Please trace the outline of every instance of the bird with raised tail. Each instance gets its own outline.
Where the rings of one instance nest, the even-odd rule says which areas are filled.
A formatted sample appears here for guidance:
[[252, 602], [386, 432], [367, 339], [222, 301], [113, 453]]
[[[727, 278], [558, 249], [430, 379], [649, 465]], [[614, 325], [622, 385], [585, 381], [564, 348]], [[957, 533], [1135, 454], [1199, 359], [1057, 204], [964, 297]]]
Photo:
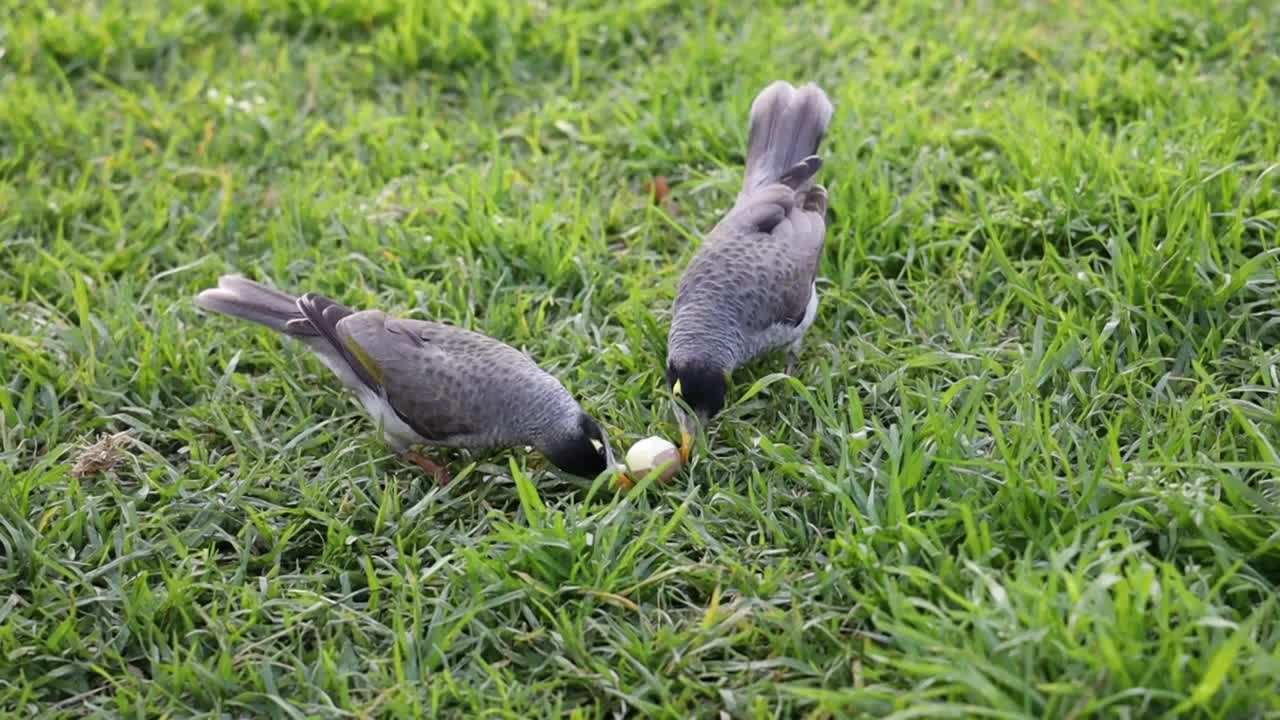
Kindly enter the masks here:
[[464, 329], [430, 321], [394, 318], [379, 310], [353, 310], [312, 292], [297, 298], [239, 276], [220, 277], [219, 287], [201, 292], [195, 302], [202, 308], [258, 323], [306, 345], [359, 400], [371, 417], [381, 425], [385, 440], [393, 450], [433, 475], [442, 485], [451, 477], [444, 467], [416, 450], [420, 447], [443, 447], [479, 450], [531, 445], [563, 471], [582, 477], [594, 477], [614, 466], [611, 448], [599, 422], [587, 415], [563, 385], [522, 352], [495, 339]]
[[[801, 341], [816, 317], [818, 302], [816, 279], [826, 234], [827, 191], [814, 180], [823, 163], [816, 153], [832, 119], [833, 107], [825, 93], [813, 83], [798, 88], [779, 80], [761, 91], [751, 106], [744, 183], [734, 205], [706, 237], [679, 281], [668, 339], [667, 383], [679, 402], [674, 405], [681, 432], [680, 458], [686, 463], [692, 447], [695, 419], [703, 423], [718, 414], [725, 404], [729, 376], [733, 370], [767, 351], [789, 346], [787, 370], [792, 373]], [[680, 407], [681, 402], [694, 412], [692, 418]]]

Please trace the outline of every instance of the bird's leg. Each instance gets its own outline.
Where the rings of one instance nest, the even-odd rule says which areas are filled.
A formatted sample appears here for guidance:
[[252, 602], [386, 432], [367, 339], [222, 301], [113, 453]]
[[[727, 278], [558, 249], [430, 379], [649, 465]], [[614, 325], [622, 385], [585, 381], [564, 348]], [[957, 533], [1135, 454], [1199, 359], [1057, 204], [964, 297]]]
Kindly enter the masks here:
[[802, 335], [788, 344], [786, 355], [787, 360], [785, 369], [786, 375], [794, 377], [798, 366], [799, 357], [803, 342], [804, 336]]
[[441, 487], [445, 486], [450, 480], [451, 476], [446, 468], [423, 455], [412, 450], [409, 450], [402, 454], [405, 459], [417, 465], [435, 478]]
[[797, 344], [793, 344], [788, 347], [786, 357], [787, 359], [785, 369], [786, 375], [794, 377], [798, 363], [799, 355], [799, 348]]

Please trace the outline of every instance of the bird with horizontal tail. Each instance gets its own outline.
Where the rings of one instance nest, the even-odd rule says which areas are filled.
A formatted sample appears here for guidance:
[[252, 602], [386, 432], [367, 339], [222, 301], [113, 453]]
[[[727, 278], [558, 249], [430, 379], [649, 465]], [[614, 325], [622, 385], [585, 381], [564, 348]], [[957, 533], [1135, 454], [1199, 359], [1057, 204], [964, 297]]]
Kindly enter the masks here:
[[[779, 80], [761, 91], [751, 106], [744, 183], [733, 207], [708, 234], [683, 274], [678, 287], [668, 339], [667, 381], [674, 395], [703, 423], [718, 414], [725, 404], [728, 378], [733, 370], [767, 351], [788, 346], [788, 373], [792, 372], [802, 338], [814, 321], [818, 305], [816, 279], [826, 233], [827, 191], [814, 180], [823, 162], [816, 154], [832, 117], [834, 108], [825, 93], [813, 83], [798, 88]], [[692, 446], [693, 419], [676, 402], [676, 413], [681, 432], [680, 455], [687, 462]]]
[[537, 366], [527, 355], [508, 345], [475, 332], [435, 322], [396, 318], [378, 310], [353, 310], [312, 292], [297, 298], [236, 275], [221, 276], [218, 287], [200, 292], [195, 303], [205, 309], [255, 322], [304, 344], [354, 393], [370, 416], [381, 424], [385, 440], [392, 449], [433, 475], [442, 485], [450, 479], [446, 469], [414, 448], [443, 447], [476, 450], [532, 445], [565, 473], [591, 478], [614, 466], [612, 452], [601, 425], [586, 413], [560, 382]]

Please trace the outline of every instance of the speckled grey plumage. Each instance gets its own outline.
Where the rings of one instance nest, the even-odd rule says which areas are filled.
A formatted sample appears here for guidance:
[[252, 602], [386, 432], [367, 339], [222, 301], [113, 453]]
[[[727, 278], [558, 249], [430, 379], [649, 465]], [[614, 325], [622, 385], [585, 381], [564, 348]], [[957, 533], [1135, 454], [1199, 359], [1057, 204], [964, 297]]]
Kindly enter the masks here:
[[239, 276], [222, 276], [218, 288], [201, 292], [196, 301], [203, 308], [257, 322], [304, 343], [331, 369], [345, 387], [355, 393], [371, 416], [381, 422], [387, 443], [402, 454], [416, 445], [479, 449], [532, 445], [548, 455], [581, 436], [585, 413], [565, 387], [520, 350], [479, 333], [436, 322], [392, 317], [379, 310], [355, 311], [312, 293], [296, 298]]
[[826, 190], [813, 182], [822, 162], [815, 154], [830, 122], [834, 108], [822, 90], [811, 84], [798, 89], [780, 80], [766, 87], [756, 98], [751, 109], [748, 151], [743, 188], [733, 207], [709, 233], [682, 276], [675, 301], [668, 341], [668, 365], [674, 368], [696, 365], [730, 371], [760, 354], [785, 345], [797, 346], [813, 320], [817, 306], [815, 280], [825, 240], [827, 199]]

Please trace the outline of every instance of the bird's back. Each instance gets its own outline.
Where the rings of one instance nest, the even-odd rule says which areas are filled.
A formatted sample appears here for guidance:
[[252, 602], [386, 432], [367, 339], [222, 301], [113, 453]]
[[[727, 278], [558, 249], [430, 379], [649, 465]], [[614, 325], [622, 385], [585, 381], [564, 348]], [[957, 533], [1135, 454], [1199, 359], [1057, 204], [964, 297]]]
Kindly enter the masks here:
[[504, 342], [461, 328], [431, 321], [392, 318], [379, 311], [363, 311], [343, 320], [341, 329], [367, 349], [384, 372], [381, 380], [397, 411], [428, 440], [478, 448], [532, 443], [538, 431], [547, 427], [549, 419], [563, 417], [570, 409], [577, 410], [577, 403], [560, 382], [539, 367], [529, 356]]

